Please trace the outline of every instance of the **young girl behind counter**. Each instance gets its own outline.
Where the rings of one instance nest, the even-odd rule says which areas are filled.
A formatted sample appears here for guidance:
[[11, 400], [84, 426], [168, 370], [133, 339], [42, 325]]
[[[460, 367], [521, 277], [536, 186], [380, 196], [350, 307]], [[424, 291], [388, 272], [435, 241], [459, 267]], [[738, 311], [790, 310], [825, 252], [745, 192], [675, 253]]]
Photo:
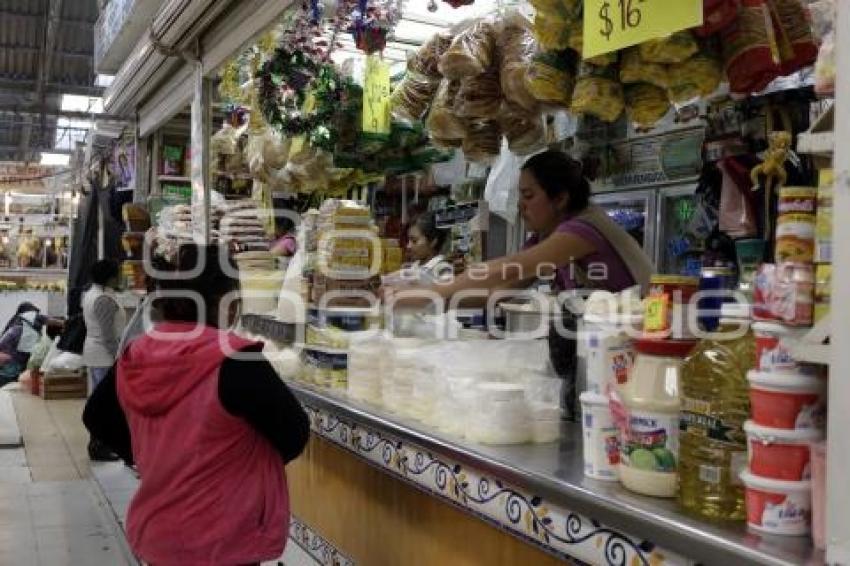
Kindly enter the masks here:
[[[489, 261], [454, 278], [404, 287], [406, 294], [395, 303], [402, 306], [419, 306], [431, 301], [426, 297], [412, 297], [407, 291], [418, 288], [448, 300], [457, 293], [483, 290], [489, 293], [497, 290], [527, 286], [538, 276], [555, 268], [555, 285], [558, 291], [582, 288], [618, 292], [638, 284], [646, 290], [653, 265], [638, 243], [600, 208], [590, 203], [590, 186], [583, 174], [581, 164], [562, 152], [546, 151], [530, 158], [523, 166], [519, 183], [519, 212], [532, 236], [528, 239], [520, 252]], [[386, 299], [394, 290], [393, 286], [385, 286], [382, 291]]]

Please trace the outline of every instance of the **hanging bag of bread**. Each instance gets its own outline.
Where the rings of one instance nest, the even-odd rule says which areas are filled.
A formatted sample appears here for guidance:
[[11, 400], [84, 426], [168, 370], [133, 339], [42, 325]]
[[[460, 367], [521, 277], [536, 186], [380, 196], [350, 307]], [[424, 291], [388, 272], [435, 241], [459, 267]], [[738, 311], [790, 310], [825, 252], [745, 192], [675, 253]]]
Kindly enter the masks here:
[[471, 77], [467, 77], [460, 80], [460, 85], [454, 103], [454, 113], [461, 118], [493, 118], [498, 114], [502, 99], [502, 94], [498, 75], [494, 70]]
[[441, 58], [452, 44], [453, 38], [452, 34], [442, 33], [436, 33], [407, 61], [407, 70], [436, 81], [440, 81], [442, 78], [439, 68]]
[[776, 40], [770, 11], [765, 0], [740, 0], [738, 18], [721, 33], [724, 66], [731, 92], [748, 94], [762, 90], [772, 81], [780, 75], [778, 46]]
[[639, 51], [642, 59], [647, 62], [652, 63], [670, 64], [683, 62], [698, 52], [699, 48], [698, 44], [692, 33], [688, 30], [675, 33], [667, 37], [647, 41], [639, 45]]
[[467, 121], [467, 134], [463, 141], [462, 147], [465, 157], [472, 162], [488, 163], [499, 154], [502, 134], [498, 121], [494, 119], [480, 120], [475, 119]]
[[451, 147], [459, 147], [466, 134], [466, 128], [464, 122], [454, 114], [454, 105], [460, 85], [459, 81], [442, 80], [427, 120], [426, 126], [433, 141], [439, 146], [444, 148]]
[[591, 115], [605, 122], [611, 123], [617, 120], [624, 110], [625, 104], [622, 85], [618, 80], [618, 70], [616, 66], [601, 67], [585, 63], [580, 66], [578, 77], [573, 95], [571, 109], [573, 113], [583, 115]]
[[468, 77], [474, 77], [492, 68], [495, 60], [496, 44], [496, 35], [494, 25], [489, 20], [478, 20], [456, 35], [447, 51], [441, 56], [438, 68], [442, 76], [450, 80], [458, 80]]
[[530, 112], [537, 111], [539, 103], [529, 90], [525, 79], [528, 72], [530, 62], [538, 51], [538, 45], [530, 32], [528, 20], [518, 13], [511, 13], [506, 16], [499, 34], [498, 44], [500, 49], [499, 74], [501, 87], [504, 98], [512, 103], [521, 107]]
[[640, 129], [650, 128], [665, 116], [671, 107], [665, 90], [653, 84], [645, 83], [633, 83], [625, 86], [624, 90], [627, 114], [630, 120]]
[[507, 140], [510, 151], [519, 156], [528, 155], [545, 146], [545, 132], [542, 116], [538, 113], [529, 113], [525, 109], [504, 101], [499, 117], [499, 122], [503, 133]]
[[416, 72], [409, 71], [392, 92], [390, 101], [392, 114], [395, 119], [405, 121], [418, 121], [425, 115], [432, 100], [435, 95], [440, 83]]
[[568, 47], [571, 34], [576, 22], [581, 23], [581, 0], [529, 0], [535, 10], [535, 14], [533, 26], [533, 35], [545, 50], [560, 50]]
[[717, 50], [704, 41], [699, 52], [683, 62], [668, 65], [668, 96], [671, 102], [680, 106], [692, 103], [695, 99], [707, 97], [716, 91], [722, 80], [722, 69]]
[[620, 56], [619, 79], [622, 84], [644, 83], [648, 83], [660, 88], [664, 89], [668, 88], [669, 81], [667, 68], [663, 64], [648, 62], [642, 59], [639, 47], [633, 47], [622, 51]]
[[532, 60], [525, 78], [528, 91], [541, 105], [553, 108], [569, 108], [571, 103], [573, 91], [575, 84], [576, 54], [570, 50], [541, 52], [535, 55]]

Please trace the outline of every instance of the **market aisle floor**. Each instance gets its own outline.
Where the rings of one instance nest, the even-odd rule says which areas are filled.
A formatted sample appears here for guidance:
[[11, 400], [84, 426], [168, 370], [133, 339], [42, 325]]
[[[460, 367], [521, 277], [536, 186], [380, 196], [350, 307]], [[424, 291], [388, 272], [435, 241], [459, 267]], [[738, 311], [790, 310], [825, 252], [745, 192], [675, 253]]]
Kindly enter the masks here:
[[87, 435], [80, 421], [83, 402], [79, 400], [46, 401], [24, 392], [13, 392], [13, 401], [25, 447], [0, 449], [0, 564], [51, 566], [119, 566], [136, 564], [129, 553], [123, 534], [110, 507], [91, 477], [86, 451]]
[[[87, 455], [88, 434], [81, 422], [84, 400], [60, 400], [46, 401], [24, 392], [13, 392], [13, 402], [24, 443], [24, 448], [0, 448], [0, 566], [137, 566], [124, 537], [123, 528], [129, 503], [139, 482], [131, 470], [119, 462], [91, 463]], [[318, 566], [318, 562], [297, 545], [290, 542], [281, 560], [269, 562], [263, 566]]]

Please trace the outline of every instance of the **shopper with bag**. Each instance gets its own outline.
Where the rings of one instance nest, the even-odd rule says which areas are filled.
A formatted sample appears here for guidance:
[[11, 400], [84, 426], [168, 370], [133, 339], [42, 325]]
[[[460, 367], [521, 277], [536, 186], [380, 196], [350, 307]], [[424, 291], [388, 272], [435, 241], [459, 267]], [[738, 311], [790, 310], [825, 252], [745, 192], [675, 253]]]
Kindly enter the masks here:
[[14, 316], [10, 319], [0, 336], [0, 387], [16, 380], [25, 369], [30, 355], [40, 340], [42, 328], [47, 320], [32, 303], [24, 302], [19, 305]]
[[202, 262], [196, 277], [158, 280], [155, 289], [168, 295], [153, 300], [162, 320], [150, 332], [132, 341], [89, 401], [83, 416], [86, 426], [128, 462], [135, 462], [142, 481], [128, 511], [127, 535], [133, 550], [142, 561], [159, 566], [190, 564], [252, 564], [280, 557], [288, 534], [289, 506], [284, 464], [299, 456], [309, 436], [309, 423], [304, 410], [261, 353], [263, 344], [242, 339], [227, 330], [235, 319], [237, 302], [228, 301], [238, 289], [235, 265], [221, 266], [219, 248], [185, 244], [180, 247], [174, 265], [157, 265], [157, 269], [189, 273]]

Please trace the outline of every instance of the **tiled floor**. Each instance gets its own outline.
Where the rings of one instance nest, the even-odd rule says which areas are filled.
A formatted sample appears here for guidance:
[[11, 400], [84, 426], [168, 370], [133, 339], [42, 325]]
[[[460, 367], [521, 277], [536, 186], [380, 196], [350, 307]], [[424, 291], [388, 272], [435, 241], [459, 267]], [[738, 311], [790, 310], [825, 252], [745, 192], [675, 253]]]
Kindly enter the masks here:
[[[90, 463], [86, 450], [88, 435], [81, 422], [83, 400], [64, 400], [46, 401], [24, 392], [13, 392], [12, 397], [24, 448], [0, 448], [0, 566], [138, 566], [127, 545], [123, 531], [129, 504], [139, 482], [132, 471], [121, 463]], [[320, 563], [291, 541], [283, 557], [263, 566], [316, 566]]]
[[25, 392], [11, 394], [24, 446], [17, 448], [0, 448], [0, 565], [73, 566], [81, 565], [102, 566], [122, 566], [136, 563], [130, 555], [121, 529], [111, 512], [109, 505], [91, 478], [85, 448], [88, 439], [80, 420], [83, 403], [77, 400], [46, 402]]

